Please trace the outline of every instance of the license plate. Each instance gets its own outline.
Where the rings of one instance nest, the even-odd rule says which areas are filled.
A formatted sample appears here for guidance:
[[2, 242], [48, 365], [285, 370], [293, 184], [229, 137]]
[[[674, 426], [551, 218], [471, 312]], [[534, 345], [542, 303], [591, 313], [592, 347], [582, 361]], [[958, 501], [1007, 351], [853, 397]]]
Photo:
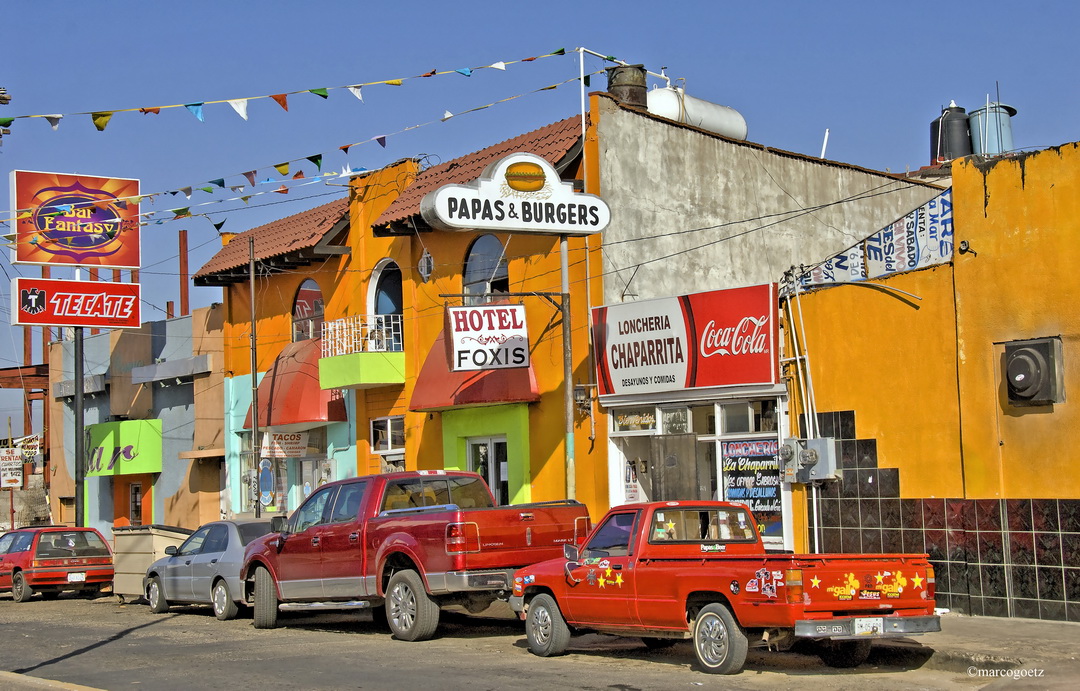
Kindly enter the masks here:
[[868, 635], [879, 634], [883, 632], [883, 618], [856, 618], [854, 621], [854, 633], [857, 635]]
[[86, 578], [86, 572], [71, 572], [67, 574], [67, 581], [70, 583], [81, 582], [85, 582]]

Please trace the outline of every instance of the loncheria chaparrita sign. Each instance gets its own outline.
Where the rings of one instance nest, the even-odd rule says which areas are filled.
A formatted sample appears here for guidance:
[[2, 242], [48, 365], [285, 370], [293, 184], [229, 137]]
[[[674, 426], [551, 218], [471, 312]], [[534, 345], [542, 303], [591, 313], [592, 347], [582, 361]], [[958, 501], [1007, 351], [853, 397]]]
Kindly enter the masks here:
[[137, 269], [140, 264], [139, 219], [139, 180], [17, 170], [11, 172], [11, 199], [15, 208], [16, 243], [12, 261], [16, 263], [67, 265]]
[[434, 228], [450, 231], [482, 230], [567, 235], [589, 235], [602, 231], [610, 221], [610, 209], [603, 200], [594, 195], [574, 192], [573, 183], [562, 181], [555, 169], [544, 159], [532, 153], [517, 153], [490, 164], [475, 182], [465, 185], [455, 184], [445, 185], [426, 195], [421, 202], [421, 214], [425, 221]]

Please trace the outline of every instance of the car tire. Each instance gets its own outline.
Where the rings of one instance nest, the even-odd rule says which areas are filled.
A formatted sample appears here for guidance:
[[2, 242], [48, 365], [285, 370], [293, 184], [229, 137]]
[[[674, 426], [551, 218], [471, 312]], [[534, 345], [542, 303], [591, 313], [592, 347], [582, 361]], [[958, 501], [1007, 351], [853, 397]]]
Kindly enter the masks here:
[[147, 584], [146, 600], [149, 602], [150, 612], [158, 614], [167, 612], [170, 606], [169, 602], [166, 600], [163, 585], [159, 576], [153, 576]]
[[678, 639], [670, 638], [642, 637], [641, 639], [646, 648], [650, 650], [660, 650], [672, 647], [678, 642]]
[[20, 603], [28, 601], [32, 596], [34, 591], [26, 581], [24, 574], [21, 571], [14, 574], [12, 578], [12, 587], [11, 591], [13, 600]]
[[727, 607], [718, 603], [713, 603], [702, 608], [695, 618], [693, 628], [693, 640], [696, 659], [704, 672], [716, 674], [737, 674], [742, 670], [746, 658], [748, 647], [747, 637]]
[[869, 638], [864, 640], [827, 640], [819, 642], [818, 655], [827, 666], [835, 668], [853, 668], [857, 667], [867, 660], [871, 651], [872, 642]]
[[278, 616], [278, 599], [273, 577], [266, 568], [260, 567], [255, 570], [254, 579], [254, 593], [253, 624], [256, 629], [269, 629], [276, 628]]
[[530, 603], [526, 620], [526, 635], [530, 652], [538, 656], [545, 657], [563, 655], [569, 644], [571, 632], [563, 617], [556, 601], [551, 595], [543, 593], [534, 597]]
[[386, 609], [387, 621], [393, 633], [398, 639], [406, 641], [420, 641], [430, 639], [434, 634], [439, 623], [440, 611], [438, 603], [427, 593], [420, 575], [414, 570], [402, 570], [393, 574], [387, 586]]
[[239, 607], [233, 599], [226, 583], [223, 579], [219, 579], [213, 586], [211, 591], [212, 603], [215, 616], [218, 620], [225, 621], [236, 618], [239, 611]]

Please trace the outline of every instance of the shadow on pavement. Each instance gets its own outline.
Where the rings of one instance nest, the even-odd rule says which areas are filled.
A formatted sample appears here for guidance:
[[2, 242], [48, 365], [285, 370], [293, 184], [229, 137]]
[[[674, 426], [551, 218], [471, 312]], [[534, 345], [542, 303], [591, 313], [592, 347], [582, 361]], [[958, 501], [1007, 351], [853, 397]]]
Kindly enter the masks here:
[[26, 674], [59, 662], [70, 659], [89, 652], [108, 644], [122, 639], [136, 631], [153, 626], [179, 615], [171, 615], [122, 630], [106, 638], [81, 648], [28, 667], [16, 669], [10, 671], [20, 674]]

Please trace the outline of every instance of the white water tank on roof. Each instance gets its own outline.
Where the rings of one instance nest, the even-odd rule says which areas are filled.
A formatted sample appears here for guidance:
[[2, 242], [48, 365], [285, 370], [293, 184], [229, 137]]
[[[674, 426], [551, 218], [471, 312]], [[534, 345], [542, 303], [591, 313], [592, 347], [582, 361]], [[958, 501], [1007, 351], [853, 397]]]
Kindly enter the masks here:
[[655, 115], [710, 131], [734, 139], [745, 140], [747, 135], [747, 126], [744, 118], [739, 112], [732, 108], [702, 100], [686, 94], [685, 89], [672, 86], [655, 88], [647, 93], [647, 111]]

